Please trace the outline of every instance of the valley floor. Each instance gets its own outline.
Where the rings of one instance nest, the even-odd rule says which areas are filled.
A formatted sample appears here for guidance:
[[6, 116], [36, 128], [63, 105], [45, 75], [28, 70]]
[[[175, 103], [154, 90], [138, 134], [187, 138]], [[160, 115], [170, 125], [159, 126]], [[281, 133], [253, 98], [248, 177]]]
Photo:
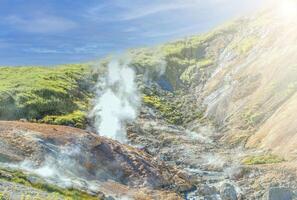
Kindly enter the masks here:
[[197, 123], [191, 126], [187, 129], [177, 126], [173, 126], [149, 114], [153, 112], [146, 111], [141, 112], [143, 113], [137, 121], [129, 130], [129, 138], [134, 145], [141, 146], [150, 154], [165, 162], [165, 163], [182, 171], [185, 177], [195, 185], [195, 189], [185, 193], [185, 199], [191, 200], [206, 199], [267, 199], [275, 199], [279, 196], [280, 197], [292, 196], [293, 200], [297, 198], [295, 193], [297, 190], [297, 166], [295, 161], [288, 162], [284, 160], [274, 163], [273, 156], [269, 161], [261, 163], [247, 163], [248, 158], [257, 158], [265, 160], [265, 156], [261, 158], [266, 153], [259, 150], [252, 149], [248, 149], [239, 146], [233, 147], [221, 141], [222, 133], [216, 132], [214, 127], [209, 124], [201, 124]]

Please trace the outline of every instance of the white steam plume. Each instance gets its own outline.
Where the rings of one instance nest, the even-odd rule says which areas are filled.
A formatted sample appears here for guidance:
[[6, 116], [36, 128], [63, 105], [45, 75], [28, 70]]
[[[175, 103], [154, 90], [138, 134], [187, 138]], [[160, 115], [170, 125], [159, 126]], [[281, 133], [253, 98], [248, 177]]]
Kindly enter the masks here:
[[99, 134], [122, 142], [126, 142], [126, 132], [125, 127], [126, 123], [132, 121], [137, 117], [140, 100], [136, 82], [135, 81], [135, 74], [134, 70], [129, 67], [128, 63], [121, 63], [118, 61], [111, 61], [108, 65], [108, 71], [105, 79], [98, 80], [97, 89], [97, 96], [95, 100], [95, 105], [91, 113], [95, 120], [94, 122], [94, 126]]

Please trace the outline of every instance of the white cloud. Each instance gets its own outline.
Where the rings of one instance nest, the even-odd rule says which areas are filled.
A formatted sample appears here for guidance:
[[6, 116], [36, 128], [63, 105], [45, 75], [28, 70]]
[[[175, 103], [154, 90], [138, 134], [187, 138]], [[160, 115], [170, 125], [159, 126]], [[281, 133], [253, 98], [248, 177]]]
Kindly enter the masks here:
[[37, 33], [54, 33], [67, 31], [76, 27], [77, 27], [77, 24], [73, 21], [64, 18], [52, 16], [43, 16], [25, 17], [21, 17], [16, 15], [12, 15], [5, 18], [5, 22], [3, 23], [6, 23], [18, 29], [26, 32]]
[[211, 7], [217, 9], [225, 9], [233, 6], [236, 8], [241, 5], [241, 8], [237, 10], [244, 10], [244, 7], [256, 4], [265, 0], [245, 0], [241, 1], [235, 0], [210, 0], [206, 1], [200, 0], [156, 0], [146, 1], [124, 0], [111, 0], [107, 3], [102, 3], [96, 6], [89, 7], [82, 15], [86, 17], [91, 20], [102, 22], [107, 22], [126, 21], [142, 19], [148, 17], [154, 17], [153, 15], [165, 14], [169, 17], [177, 11], [183, 11], [185, 14], [190, 13], [198, 13], [202, 9], [210, 9]]
[[[178, 10], [182, 10], [187, 8], [191, 8], [194, 6], [199, 6], [199, 2], [202, 0], [166, 0], [162, 2], [160, 1], [153, 1], [149, 3], [141, 3], [129, 0], [120, 0], [109, 4], [101, 4], [97, 6], [89, 7], [84, 15], [86, 17], [90, 19], [104, 21], [126, 21], [139, 19], [150, 16], [156, 14], [173, 11]], [[111, 7], [116, 7], [121, 8], [119, 12], [112, 13], [112, 15], [105, 16], [101, 14]]]
[[142, 18], [151, 15], [159, 13], [177, 10], [183, 9], [189, 7], [189, 4], [176, 4], [172, 3], [170, 4], [160, 4], [148, 6], [138, 7], [140, 8], [133, 9], [125, 13], [121, 16], [120, 15], [120, 20], [132, 20]]

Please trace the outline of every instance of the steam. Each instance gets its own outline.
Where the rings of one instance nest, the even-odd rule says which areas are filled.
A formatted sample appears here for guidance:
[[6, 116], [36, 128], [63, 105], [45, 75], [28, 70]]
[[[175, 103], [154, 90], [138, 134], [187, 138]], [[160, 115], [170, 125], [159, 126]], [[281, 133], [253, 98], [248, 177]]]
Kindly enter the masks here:
[[127, 122], [131, 122], [137, 117], [140, 100], [136, 82], [135, 81], [135, 74], [134, 70], [129, 67], [128, 63], [121, 63], [115, 60], [108, 63], [108, 69], [106, 77], [102, 80], [99, 80], [97, 84], [97, 96], [95, 100], [95, 105], [91, 113], [95, 120], [94, 122], [94, 126], [97, 132], [101, 135], [117, 140], [121, 142], [126, 142], [126, 131], [125, 126]]
[[67, 146], [60, 147], [49, 143], [44, 143], [48, 154], [44, 158], [44, 159], [41, 163], [27, 159], [19, 163], [13, 164], [8, 164], [7, 166], [12, 168], [25, 170], [26, 171], [37, 175], [45, 179], [45, 181], [63, 188], [73, 188], [86, 189], [91, 192], [95, 192], [99, 190], [99, 183], [93, 180], [87, 178], [88, 173], [84, 166], [80, 163], [78, 158], [81, 154], [82, 150], [79, 144], [75, 144]]

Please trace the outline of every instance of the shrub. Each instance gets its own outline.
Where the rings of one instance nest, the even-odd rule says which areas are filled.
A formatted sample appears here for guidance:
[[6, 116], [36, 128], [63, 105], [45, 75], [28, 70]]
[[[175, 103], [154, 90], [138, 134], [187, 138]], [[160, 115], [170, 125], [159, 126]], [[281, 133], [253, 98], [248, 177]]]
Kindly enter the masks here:
[[50, 115], [46, 116], [41, 120], [38, 122], [44, 123], [58, 125], [62, 125], [71, 126], [79, 128], [85, 128], [86, 124], [86, 113], [83, 112], [78, 110], [79, 111], [75, 111], [72, 113], [65, 115], [57, 116], [59, 115]]
[[276, 155], [268, 154], [266, 155], [257, 155], [249, 156], [243, 159], [242, 162], [243, 164], [248, 165], [266, 164], [270, 164], [283, 162], [284, 160], [284, 159]]

